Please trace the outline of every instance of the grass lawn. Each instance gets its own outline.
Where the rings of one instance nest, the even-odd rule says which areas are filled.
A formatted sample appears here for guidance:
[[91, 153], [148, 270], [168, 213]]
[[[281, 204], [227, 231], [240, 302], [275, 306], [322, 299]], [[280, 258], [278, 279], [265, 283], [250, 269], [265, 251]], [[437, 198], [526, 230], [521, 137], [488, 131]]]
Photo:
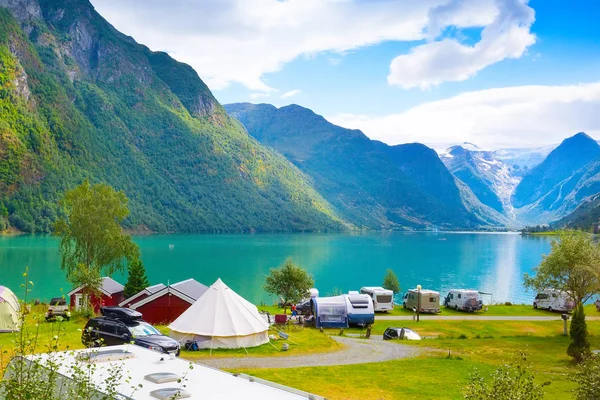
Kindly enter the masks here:
[[[574, 365], [565, 352], [570, 339], [562, 335], [562, 321], [422, 321], [418, 323], [410, 321], [398, 321], [399, 325], [411, 327], [424, 336], [441, 336], [437, 339], [426, 339], [419, 342], [402, 342], [426, 348], [429, 352], [416, 358], [378, 363], [325, 367], [282, 369], [256, 369], [239, 371], [322, 395], [332, 400], [368, 398], [381, 399], [415, 398], [424, 399], [459, 399], [473, 369], [477, 368], [485, 376], [502, 363], [513, 361], [520, 351], [526, 351], [538, 383], [551, 382], [546, 388], [546, 398], [559, 400], [571, 398], [570, 390], [574, 387], [568, 376]], [[600, 321], [588, 321], [588, 329], [593, 350], [600, 348]], [[390, 324], [379, 320], [373, 327], [373, 335], [380, 335]], [[359, 329], [350, 329], [349, 333], [358, 333]], [[446, 358], [449, 350], [452, 357]]]

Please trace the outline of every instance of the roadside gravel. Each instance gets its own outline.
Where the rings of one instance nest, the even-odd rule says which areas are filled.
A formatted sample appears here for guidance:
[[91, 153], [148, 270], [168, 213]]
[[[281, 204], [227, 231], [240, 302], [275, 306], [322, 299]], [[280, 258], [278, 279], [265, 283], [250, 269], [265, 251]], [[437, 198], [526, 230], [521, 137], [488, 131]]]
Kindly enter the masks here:
[[203, 359], [196, 362], [221, 369], [268, 368], [291, 368], [317, 366], [359, 364], [392, 360], [416, 356], [421, 353], [423, 349], [395, 342], [384, 341], [379, 338], [363, 339], [335, 336], [331, 337], [345, 346], [342, 350], [326, 353], [312, 354], [297, 356], [265, 357], [223, 358]]

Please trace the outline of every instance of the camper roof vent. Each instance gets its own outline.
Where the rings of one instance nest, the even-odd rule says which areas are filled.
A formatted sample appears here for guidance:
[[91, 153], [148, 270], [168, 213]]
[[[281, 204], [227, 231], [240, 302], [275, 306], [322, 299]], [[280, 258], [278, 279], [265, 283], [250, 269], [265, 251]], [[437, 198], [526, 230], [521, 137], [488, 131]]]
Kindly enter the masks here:
[[181, 380], [181, 378], [178, 374], [163, 372], [159, 372], [161, 373], [153, 373], [145, 376], [144, 379], [145, 379], [151, 382], [159, 384], [171, 382], [177, 382]]
[[150, 393], [151, 396], [156, 398], [160, 400], [168, 400], [178, 398], [176, 399], [183, 398], [187, 398], [191, 397], [191, 394], [185, 390], [178, 388], [163, 388], [161, 389], [155, 390]]
[[134, 353], [121, 349], [108, 349], [106, 350], [93, 350], [80, 352], [77, 356], [78, 360], [92, 363], [103, 362], [120, 361], [137, 357]]

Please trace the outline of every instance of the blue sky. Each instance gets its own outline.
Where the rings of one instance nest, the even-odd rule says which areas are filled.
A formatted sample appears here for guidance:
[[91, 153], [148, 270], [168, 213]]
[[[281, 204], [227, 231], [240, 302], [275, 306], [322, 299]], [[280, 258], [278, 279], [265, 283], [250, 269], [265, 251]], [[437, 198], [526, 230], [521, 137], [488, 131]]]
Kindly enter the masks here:
[[174, 57], [193, 66], [222, 103], [246, 101], [270, 103], [279, 106], [294, 103], [310, 108], [337, 124], [363, 130], [367, 135], [393, 144], [416, 141], [438, 146], [466, 141], [474, 142], [484, 147], [532, 147], [553, 144], [581, 130], [600, 138], [600, 53], [600, 2], [593, 0], [566, 2], [562, 0], [319, 0], [92, 0], [98, 11], [119, 29], [155, 50], [167, 51]]

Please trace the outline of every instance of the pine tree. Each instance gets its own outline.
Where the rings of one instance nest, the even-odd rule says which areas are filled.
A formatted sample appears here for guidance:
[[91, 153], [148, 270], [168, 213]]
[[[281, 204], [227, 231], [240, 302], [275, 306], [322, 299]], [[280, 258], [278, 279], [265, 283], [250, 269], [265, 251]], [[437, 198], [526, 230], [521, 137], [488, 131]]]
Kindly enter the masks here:
[[573, 314], [570, 330], [570, 336], [572, 341], [567, 350], [568, 355], [574, 358], [577, 362], [581, 362], [584, 358], [590, 354], [590, 344], [587, 338], [588, 333], [587, 330], [587, 325], [585, 319], [585, 315], [582, 302], [579, 302]]
[[147, 277], [145, 268], [142, 262], [138, 259], [130, 263], [129, 268], [128, 280], [127, 281], [124, 288], [124, 295], [126, 299], [134, 295], [143, 290], [149, 286], [149, 282]]
[[387, 290], [391, 290], [396, 294], [400, 292], [400, 285], [397, 277], [393, 271], [392, 269], [387, 269], [382, 286]]

